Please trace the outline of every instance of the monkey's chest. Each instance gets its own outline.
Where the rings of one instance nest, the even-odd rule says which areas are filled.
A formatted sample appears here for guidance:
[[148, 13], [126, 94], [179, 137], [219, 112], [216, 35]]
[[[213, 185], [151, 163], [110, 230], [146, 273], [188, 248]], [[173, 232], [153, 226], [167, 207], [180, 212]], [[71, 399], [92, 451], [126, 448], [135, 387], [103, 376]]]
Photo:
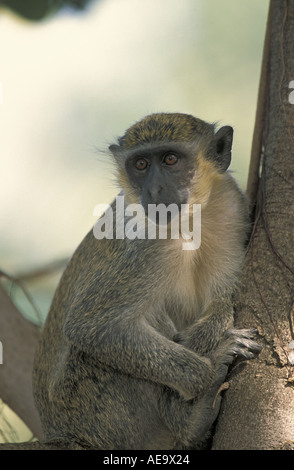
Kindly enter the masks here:
[[167, 290], [166, 302], [165, 303], [166, 311], [178, 331], [180, 331], [184, 328], [193, 323], [199, 318], [203, 307], [203, 303], [201, 297], [197, 291], [197, 288], [192, 275], [191, 278], [185, 278], [174, 282], [170, 289]]

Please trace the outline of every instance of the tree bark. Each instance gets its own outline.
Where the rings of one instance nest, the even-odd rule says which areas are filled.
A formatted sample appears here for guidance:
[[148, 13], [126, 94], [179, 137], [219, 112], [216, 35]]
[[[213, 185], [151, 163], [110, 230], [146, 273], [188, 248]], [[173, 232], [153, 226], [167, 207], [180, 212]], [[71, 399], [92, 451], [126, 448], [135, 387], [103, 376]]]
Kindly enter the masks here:
[[289, 84], [294, 78], [294, 0], [271, 0], [267, 33], [269, 53], [264, 55], [263, 70], [267, 70], [262, 87], [265, 92], [265, 98], [261, 101], [265, 107], [264, 114], [260, 110], [256, 117], [265, 116], [261, 124], [262, 173], [260, 178], [255, 176], [258, 186], [254, 226], [240, 285], [240, 290], [235, 300], [236, 326], [248, 328], [257, 327], [259, 335], [258, 341], [262, 343], [263, 349], [258, 358], [245, 364], [239, 363], [233, 369], [229, 378], [230, 386], [224, 398], [212, 445], [213, 449], [251, 450], [294, 449], [294, 394], [293, 367], [289, 358], [290, 351], [289, 344], [294, 337], [293, 325], [294, 317], [294, 142], [294, 106], [289, 98], [290, 93]]
[[40, 335], [38, 328], [23, 317], [15, 307], [6, 293], [0, 285], [0, 339], [3, 349], [3, 362], [0, 366], [0, 397], [24, 422], [36, 437], [42, 438], [43, 434], [42, 432], [40, 418], [34, 403], [32, 391], [32, 372], [35, 349]]

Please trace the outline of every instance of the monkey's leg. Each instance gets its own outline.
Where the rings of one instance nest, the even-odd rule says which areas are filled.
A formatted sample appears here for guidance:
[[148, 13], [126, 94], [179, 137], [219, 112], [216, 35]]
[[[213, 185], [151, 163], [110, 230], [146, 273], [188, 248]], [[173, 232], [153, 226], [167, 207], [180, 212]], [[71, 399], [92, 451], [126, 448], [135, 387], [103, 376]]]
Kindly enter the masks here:
[[185, 448], [195, 449], [200, 448], [202, 443], [209, 437], [208, 433], [219, 412], [221, 401], [221, 396], [219, 392], [221, 386], [225, 380], [229, 366], [233, 360], [235, 355], [240, 355], [248, 359], [252, 358], [260, 351], [261, 347], [256, 342], [251, 339], [255, 332], [254, 330], [242, 330], [228, 329], [223, 336], [223, 337], [216, 348], [210, 352], [210, 356], [215, 366], [215, 375], [212, 383], [197, 399], [186, 401], [180, 397], [177, 397], [175, 393], [168, 395], [162, 408], [165, 412], [167, 422], [176, 437], [176, 448], [179, 449], [181, 445]]
[[167, 391], [162, 397], [160, 405], [160, 409], [164, 420], [171, 431], [175, 441], [174, 449], [200, 449], [209, 437], [209, 432], [218, 415], [221, 402], [221, 396], [218, 392], [220, 387], [223, 383], [227, 374], [228, 366], [222, 363], [217, 372], [217, 378], [213, 384], [200, 399], [186, 401], [175, 393]]

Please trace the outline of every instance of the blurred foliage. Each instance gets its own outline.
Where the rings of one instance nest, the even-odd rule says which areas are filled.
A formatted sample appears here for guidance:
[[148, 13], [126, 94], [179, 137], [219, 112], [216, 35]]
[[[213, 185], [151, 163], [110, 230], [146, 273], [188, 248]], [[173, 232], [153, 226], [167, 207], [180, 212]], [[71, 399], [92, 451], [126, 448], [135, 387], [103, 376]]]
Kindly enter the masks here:
[[86, 7], [93, 0], [24, 0], [0, 0], [0, 6], [2, 5], [8, 8], [14, 12], [28, 20], [37, 21], [41, 20], [48, 16], [53, 14], [59, 11], [62, 7], [67, 6], [75, 9], [80, 10]]

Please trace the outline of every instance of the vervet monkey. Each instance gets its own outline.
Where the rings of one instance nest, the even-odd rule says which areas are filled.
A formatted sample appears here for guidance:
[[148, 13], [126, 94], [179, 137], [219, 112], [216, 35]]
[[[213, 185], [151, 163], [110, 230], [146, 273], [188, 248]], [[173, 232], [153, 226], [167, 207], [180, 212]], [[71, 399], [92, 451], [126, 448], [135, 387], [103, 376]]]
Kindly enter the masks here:
[[[194, 204], [201, 204], [201, 243], [197, 249], [182, 249], [187, 239], [171, 237], [167, 229], [167, 239], [116, 237], [116, 206], [112, 204], [113, 237], [96, 238], [91, 230], [77, 249], [63, 275], [54, 297], [36, 356], [34, 370], [34, 393], [48, 443], [60, 442], [63, 447], [105, 449], [183, 449], [200, 447], [218, 414], [221, 398], [217, 393], [226, 376], [228, 366], [236, 355], [251, 359], [260, 349], [252, 337], [252, 330], [233, 330], [233, 310], [231, 298], [243, 260], [247, 226], [247, 212], [245, 199], [231, 175], [226, 171], [230, 165], [233, 130], [228, 125], [216, 131], [214, 126], [190, 115], [161, 113], [149, 115], [135, 124], [109, 148], [117, 169], [117, 179], [122, 191], [125, 208], [130, 204], [140, 204], [147, 218], [149, 205], [177, 205], [180, 214], [182, 205], [189, 205], [190, 215]], [[124, 214], [124, 225], [131, 219]], [[169, 227], [173, 221], [170, 217], [166, 223]]]

